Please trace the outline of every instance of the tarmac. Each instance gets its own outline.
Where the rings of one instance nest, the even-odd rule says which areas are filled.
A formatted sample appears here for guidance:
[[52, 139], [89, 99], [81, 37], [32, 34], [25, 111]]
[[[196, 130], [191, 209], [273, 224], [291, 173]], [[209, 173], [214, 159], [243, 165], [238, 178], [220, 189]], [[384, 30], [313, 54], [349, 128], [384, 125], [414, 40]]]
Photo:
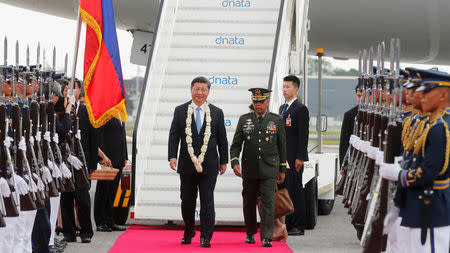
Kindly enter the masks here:
[[[350, 219], [345, 208], [341, 202], [342, 198], [337, 196], [335, 206], [330, 214], [326, 216], [318, 216], [316, 226], [314, 230], [306, 230], [304, 236], [293, 236], [289, 237], [287, 243], [295, 253], [317, 253], [327, 252], [334, 253], [352, 253], [361, 252], [361, 247], [356, 237], [356, 233], [353, 227], [350, 223]], [[95, 223], [93, 217], [92, 218], [94, 229], [94, 236], [91, 243], [87, 244], [81, 243], [79, 238], [77, 243], [69, 243], [63, 253], [106, 253], [111, 249], [117, 239], [123, 232], [99, 232], [95, 231]], [[95, 188], [95, 181], [91, 188], [91, 194], [92, 204]], [[62, 240], [62, 235], [56, 237]]]

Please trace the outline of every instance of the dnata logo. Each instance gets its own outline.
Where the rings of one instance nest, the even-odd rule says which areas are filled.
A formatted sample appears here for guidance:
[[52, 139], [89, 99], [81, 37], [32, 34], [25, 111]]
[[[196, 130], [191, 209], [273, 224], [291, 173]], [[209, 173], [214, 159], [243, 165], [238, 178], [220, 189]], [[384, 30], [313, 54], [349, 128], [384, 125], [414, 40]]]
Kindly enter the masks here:
[[228, 76], [212, 76], [208, 79], [211, 84], [226, 85], [237, 85], [238, 83], [238, 79], [234, 77]]
[[218, 45], [243, 45], [245, 44], [245, 40], [244, 38], [235, 36], [236, 37], [226, 37], [220, 36], [215, 39], [215, 43]]
[[225, 119], [225, 125], [226, 127], [230, 127], [231, 125], [231, 120], [227, 119], [226, 121]]
[[251, 7], [251, 1], [247, 0], [226, 0], [222, 1], [222, 6], [225, 8], [247, 8]]

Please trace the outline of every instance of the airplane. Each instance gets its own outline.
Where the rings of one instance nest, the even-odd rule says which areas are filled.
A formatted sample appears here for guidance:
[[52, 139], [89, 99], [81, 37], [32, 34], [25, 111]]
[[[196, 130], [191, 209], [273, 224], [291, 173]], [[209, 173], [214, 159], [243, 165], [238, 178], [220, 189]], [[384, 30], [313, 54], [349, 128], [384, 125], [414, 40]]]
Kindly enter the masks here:
[[[435, 64], [448, 64], [450, 51], [450, 36], [447, 32], [450, 22], [450, 17], [446, 12], [450, 7], [450, 1], [428, 0], [430, 1], [416, 0], [316, 0], [312, 1], [304, 0], [309, 3], [308, 20], [309, 18], [310, 29], [308, 34], [310, 47], [309, 54], [314, 54], [316, 48], [325, 48], [327, 56], [337, 59], [356, 59], [358, 55], [358, 50], [369, 47], [382, 41], [387, 41], [391, 38], [399, 38], [401, 42], [401, 55], [402, 61], [410, 63]], [[151, 33], [154, 31], [158, 12], [159, 0], [113, 0], [117, 27], [121, 29]], [[31, 10], [71, 19], [76, 19], [78, 1], [72, 0], [0, 0], [3, 3]], [[224, 4], [245, 4], [249, 0], [219, 0]]]

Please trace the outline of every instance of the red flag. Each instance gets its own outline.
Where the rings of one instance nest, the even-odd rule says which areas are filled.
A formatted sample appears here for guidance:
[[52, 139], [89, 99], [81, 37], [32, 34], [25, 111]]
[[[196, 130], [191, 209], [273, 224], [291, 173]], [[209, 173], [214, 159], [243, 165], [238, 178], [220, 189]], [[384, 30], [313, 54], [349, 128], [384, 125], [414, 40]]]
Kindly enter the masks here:
[[97, 128], [102, 126], [113, 117], [123, 121], [127, 120], [125, 91], [120, 60], [114, 16], [112, 0], [80, 0], [80, 12], [83, 22], [86, 23], [86, 40], [84, 66], [84, 85], [86, 104], [90, 120], [92, 125]]

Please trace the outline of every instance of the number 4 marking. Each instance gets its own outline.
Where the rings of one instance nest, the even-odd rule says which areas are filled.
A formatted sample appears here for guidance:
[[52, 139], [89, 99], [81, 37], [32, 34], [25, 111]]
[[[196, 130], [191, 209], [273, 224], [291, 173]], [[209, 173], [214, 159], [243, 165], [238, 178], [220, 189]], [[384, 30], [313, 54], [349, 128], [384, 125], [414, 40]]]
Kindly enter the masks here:
[[144, 52], [145, 55], [147, 52], [147, 44], [145, 44], [141, 47], [140, 51]]

